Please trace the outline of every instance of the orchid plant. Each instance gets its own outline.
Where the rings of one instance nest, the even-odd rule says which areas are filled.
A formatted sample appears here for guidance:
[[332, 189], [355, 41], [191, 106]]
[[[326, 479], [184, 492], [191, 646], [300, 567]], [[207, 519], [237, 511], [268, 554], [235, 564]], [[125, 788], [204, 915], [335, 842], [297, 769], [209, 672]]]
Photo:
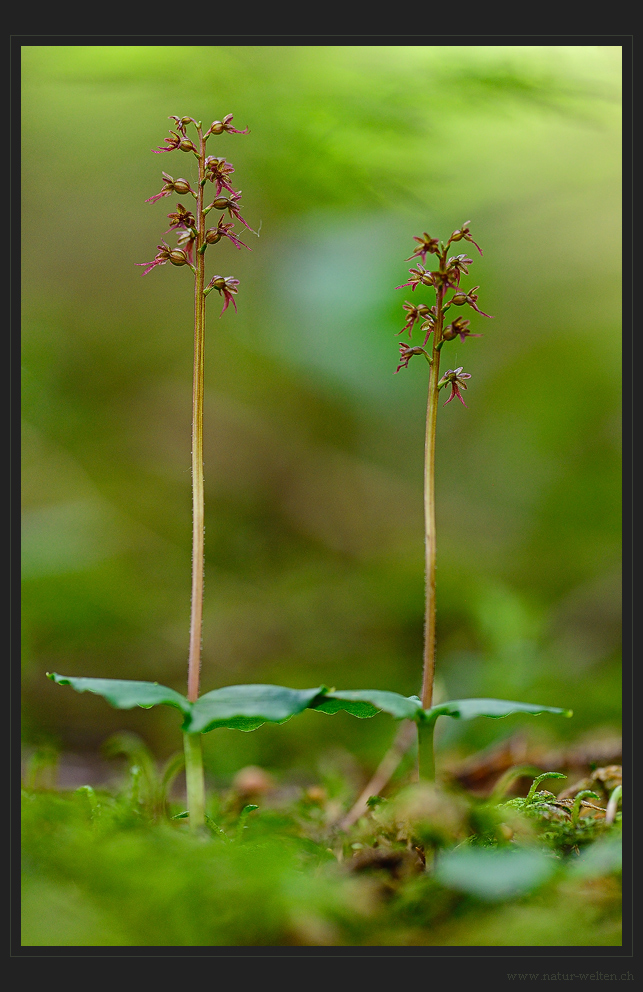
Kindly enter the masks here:
[[[421, 695], [408, 697], [386, 690], [337, 690], [322, 686], [303, 690], [264, 684], [226, 686], [200, 694], [204, 572], [204, 497], [203, 428], [204, 368], [206, 299], [215, 289], [223, 301], [221, 317], [232, 303], [235, 312], [239, 279], [215, 274], [205, 282], [205, 255], [208, 248], [227, 238], [238, 248], [250, 249], [233, 231], [236, 221], [255, 234], [240, 212], [241, 193], [230, 184], [234, 168], [225, 158], [206, 154], [207, 140], [227, 134], [248, 134], [232, 125], [232, 113], [204, 128], [194, 117], [170, 117], [176, 127], [155, 154], [178, 151], [195, 156], [199, 178], [193, 183], [162, 172], [162, 188], [145, 202], [153, 203], [170, 196], [192, 197], [188, 209], [181, 203], [167, 216], [178, 243], [173, 248], [162, 240], [155, 257], [144, 265], [143, 276], [164, 264], [188, 268], [194, 276], [194, 343], [192, 433], [192, 561], [191, 614], [186, 695], [154, 682], [68, 676], [46, 673], [55, 683], [100, 695], [114, 707], [123, 709], [169, 705], [182, 713], [188, 811], [191, 829], [198, 830], [205, 824], [205, 785], [201, 734], [223, 727], [249, 732], [268, 722], [280, 724], [308, 708], [329, 714], [344, 710], [359, 718], [371, 717], [381, 711], [416, 722], [419, 734], [420, 775], [434, 778], [433, 732], [437, 718], [442, 715], [466, 719], [478, 716], [503, 717], [515, 712], [572, 714], [559, 708], [535, 704], [484, 699], [457, 700], [432, 706], [435, 659], [435, 564], [434, 451], [438, 393], [447, 384], [452, 389], [447, 403], [456, 397], [464, 404], [460, 389], [466, 389], [470, 375], [459, 366], [439, 378], [440, 351], [445, 341], [472, 336], [468, 320], [458, 318], [444, 327], [444, 315], [450, 307], [467, 305], [478, 312], [476, 286], [466, 294], [460, 287], [460, 274], [466, 274], [471, 261], [465, 254], [447, 258], [449, 245], [462, 239], [474, 243], [467, 225], [453, 233], [445, 246], [424, 233], [411, 257], [426, 262], [427, 253], [439, 256], [439, 269], [431, 273], [418, 263], [405, 287], [431, 286], [436, 292], [435, 306], [403, 304], [408, 316], [403, 329], [411, 333], [417, 321], [426, 335], [422, 346], [401, 345], [398, 372], [416, 355], [423, 354], [429, 364], [429, 397], [427, 417], [425, 486], [426, 552], [426, 591], [424, 674]], [[216, 225], [208, 227], [208, 215], [213, 210], [221, 213]], [[206, 205], [208, 183], [214, 185], [214, 198]], [[196, 129], [195, 141], [188, 136], [188, 127]], [[425, 348], [433, 332], [432, 354]]]

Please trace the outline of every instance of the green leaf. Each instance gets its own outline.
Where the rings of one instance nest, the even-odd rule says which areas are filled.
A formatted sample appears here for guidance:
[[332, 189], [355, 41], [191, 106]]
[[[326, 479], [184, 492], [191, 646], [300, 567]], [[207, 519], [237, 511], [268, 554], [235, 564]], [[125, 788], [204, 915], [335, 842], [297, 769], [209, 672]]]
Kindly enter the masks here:
[[597, 841], [582, 850], [580, 856], [570, 862], [570, 871], [573, 876], [588, 877], [605, 875], [622, 870], [622, 841], [620, 837], [615, 839]]
[[65, 677], [54, 672], [46, 674], [48, 678], [60, 685], [69, 685], [78, 692], [90, 692], [100, 695], [116, 708], [127, 709], [135, 707], [150, 708], [156, 705], [164, 704], [176, 707], [186, 716], [190, 713], [192, 706], [185, 696], [172, 689], [153, 682], [77, 677]]
[[447, 715], [454, 718], [471, 719], [480, 716], [495, 718], [501, 718], [513, 714], [523, 712], [538, 715], [544, 713], [550, 713], [572, 717], [572, 711], [560, 708], [542, 705], [495, 699], [475, 699], [456, 700], [443, 703], [424, 711], [425, 717], [429, 719], [433, 719], [441, 715]]
[[205, 694], [193, 704], [191, 716], [186, 722], [185, 729], [192, 733], [205, 733], [220, 727], [252, 731], [267, 722], [282, 723], [306, 709], [314, 698], [325, 692], [321, 686], [313, 689], [298, 690], [272, 685], [252, 684], [223, 687]]
[[420, 700], [417, 696], [405, 697], [393, 691], [375, 690], [353, 690], [329, 691], [317, 700], [310, 704], [310, 708], [328, 713], [333, 713], [344, 710], [359, 718], [366, 718], [374, 716], [377, 712], [382, 711], [390, 714], [396, 719], [415, 719], [422, 709]]
[[519, 897], [538, 887], [552, 875], [556, 868], [556, 862], [546, 854], [537, 850], [500, 850], [463, 848], [451, 851], [439, 858], [435, 872], [436, 879], [446, 887], [464, 892], [486, 901], [497, 901]]
[[356, 717], [361, 719], [374, 717], [380, 712], [376, 707], [369, 703], [357, 701], [346, 701], [326, 696], [317, 703], [312, 704], [310, 708], [316, 711], [332, 715], [340, 711], [345, 711]]

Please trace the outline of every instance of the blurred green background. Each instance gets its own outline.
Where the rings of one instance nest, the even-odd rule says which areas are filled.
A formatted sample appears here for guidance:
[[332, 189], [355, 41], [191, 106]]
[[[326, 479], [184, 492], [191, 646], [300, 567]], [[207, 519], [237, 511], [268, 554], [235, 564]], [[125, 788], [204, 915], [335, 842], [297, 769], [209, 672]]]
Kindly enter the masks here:
[[[193, 156], [150, 154], [168, 134], [170, 113], [210, 122], [229, 113], [251, 133], [210, 138], [208, 150], [233, 162], [244, 216], [260, 238], [237, 226], [252, 253], [221, 243], [206, 254], [206, 271], [240, 278], [237, 316], [213, 294], [208, 305], [205, 418], [206, 570], [202, 690], [243, 682], [388, 688], [408, 695], [420, 689], [423, 610], [422, 474], [427, 366], [418, 360], [395, 376], [405, 300], [434, 302], [431, 292], [403, 290], [417, 234], [445, 238], [467, 219], [485, 257], [462, 241], [475, 261], [463, 286], [480, 285], [479, 303], [494, 321], [467, 312], [479, 337], [444, 345], [444, 364], [471, 372], [466, 409], [456, 402], [439, 412], [437, 461], [438, 563], [438, 690], [442, 697], [494, 695], [574, 708], [572, 721], [543, 717], [528, 726], [530, 734], [573, 738], [620, 726], [620, 48], [616, 46], [75, 46], [23, 47], [23, 723], [25, 744], [91, 753], [116, 729], [135, 730], [161, 759], [180, 747], [179, 718], [174, 710], [116, 712], [101, 699], [53, 686], [44, 673], [156, 680], [185, 692], [190, 599], [191, 531], [190, 454], [193, 294], [189, 270], [161, 267], [143, 278], [135, 263], [152, 260], [178, 197], [144, 203], [161, 188], [161, 171], [194, 180]], [[210, 733], [205, 739], [208, 770], [223, 779], [250, 761], [276, 769], [314, 769], [325, 754], [344, 755], [364, 770], [375, 766], [395, 731], [388, 717], [365, 721], [308, 712], [281, 727]], [[445, 725], [441, 745], [466, 753], [526, 724], [514, 719]]]

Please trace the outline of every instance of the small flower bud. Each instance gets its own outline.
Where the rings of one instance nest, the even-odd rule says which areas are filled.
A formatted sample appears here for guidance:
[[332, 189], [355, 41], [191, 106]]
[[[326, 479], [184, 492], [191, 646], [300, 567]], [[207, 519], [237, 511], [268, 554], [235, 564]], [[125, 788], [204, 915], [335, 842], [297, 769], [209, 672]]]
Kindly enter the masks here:
[[191, 192], [191, 188], [189, 182], [183, 179], [179, 178], [174, 182], [173, 186], [174, 192], [180, 195]]
[[457, 306], [463, 306], [468, 302], [467, 298], [467, 294], [460, 290], [457, 291], [449, 302]]
[[183, 139], [178, 145], [179, 149], [185, 152], [196, 152], [197, 150], [194, 144], [191, 140], [187, 139]]
[[179, 266], [187, 264], [188, 260], [186, 254], [183, 250], [175, 249], [169, 252], [169, 261], [173, 264]]
[[205, 242], [208, 244], [215, 244], [220, 240], [222, 236], [222, 232], [217, 228], [211, 228], [206, 231], [205, 238]]

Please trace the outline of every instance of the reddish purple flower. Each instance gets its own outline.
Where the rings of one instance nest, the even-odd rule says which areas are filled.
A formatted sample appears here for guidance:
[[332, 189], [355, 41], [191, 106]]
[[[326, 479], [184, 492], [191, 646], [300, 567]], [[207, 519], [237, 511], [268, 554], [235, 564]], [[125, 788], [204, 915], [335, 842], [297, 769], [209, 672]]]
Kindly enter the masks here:
[[216, 183], [216, 195], [218, 196], [223, 188], [234, 194], [235, 192], [229, 181], [229, 176], [235, 171], [232, 165], [224, 159], [220, 159], [213, 156], [208, 156], [205, 161], [206, 174], [207, 178], [211, 182]]
[[492, 319], [492, 315], [487, 314], [480, 310], [476, 303], [478, 296], [475, 292], [480, 286], [476, 286], [467, 293], [461, 290], [457, 291], [449, 302], [451, 304], [458, 306], [469, 305], [475, 310], [481, 314]]
[[443, 330], [443, 340], [452, 340], [459, 335], [462, 342], [464, 342], [466, 337], [471, 336], [483, 336], [480, 334], [472, 334], [468, 329], [470, 321], [461, 317], [458, 317]]
[[424, 348], [420, 346], [414, 346], [412, 347], [402, 342], [399, 346], [400, 352], [400, 361], [396, 370], [395, 375], [404, 367], [408, 367], [409, 360], [415, 355], [424, 354], [430, 364], [430, 360]]
[[448, 259], [447, 272], [452, 286], [458, 286], [461, 273], [468, 274], [468, 266], [474, 261], [465, 254], [461, 254]]
[[482, 257], [483, 252], [471, 236], [469, 227], [470, 221], [466, 221], [462, 226], [462, 228], [455, 231], [450, 238], [448, 244], [464, 239], [474, 244]]
[[168, 219], [172, 222], [168, 230], [196, 230], [196, 224], [194, 215], [185, 209], [181, 203], [179, 203], [175, 212], [168, 215]]
[[205, 135], [206, 139], [211, 134], [219, 135], [226, 131], [232, 133], [244, 134], [249, 133], [249, 129], [239, 130], [233, 127], [230, 122], [233, 120], [233, 114], [229, 114], [224, 117], [223, 121], [214, 121]]
[[210, 244], [214, 244], [221, 240], [222, 237], [228, 237], [238, 248], [245, 247], [249, 250], [253, 250], [238, 239], [236, 235], [232, 233], [233, 223], [225, 223], [223, 217], [220, 217], [217, 227], [208, 229], [205, 235], [205, 243]]
[[177, 243], [185, 252], [189, 264], [193, 265], [193, 248], [197, 237], [196, 224], [194, 216], [191, 212], [186, 210], [179, 202], [176, 212], [169, 214], [168, 218], [173, 222], [168, 230], [174, 230], [182, 232], [179, 237]]
[[425, 320], [431, 311], [426, 304], [421, 304], [416, 307], [407, 301], [403, 305], [403, 309], [408, 311], [408, 316], [404, 326], [398, 333], [402, 333], [408, 329], [410, 338], [412, 335], [412, 329], [416, 321]]
[[210, 208], [214, 208], [220, 210], [227, 210], [231, 218], [235, 218], [242, 222], [252, 233], [256, 233], [247, 223], [240, 214], [237, 202], [242, 195], [241, 191], [231, 194], [231, 197], [225, 197], [219, 196], [210, 204]]
[[419, 246], [407, 260], [411, 260], [412, 258], [419, 257], [424, 265], [427, 253], [439, 254], [439, 243], [438, 239], [431, 238], [425, 231], [422, 237], [414, 236], [414, 240], [419, 241]]
[[[430, 335], [435, 328], [435, 320], [433, 315], [429, 315], [427, 319], [421, 326], [421, 330], [425, 332], [425, 338], [423, 344], [426, 345], [430, 336]], [[431, 309], [437, 309], [436, 307]]]
[[166, 182], [159, 193], [147, 199], [145, 202], [155, 202], [161, 198], [175, 193], [179, 195], [183, 195], [190, 192], [196, 199], [196, 195], [187, 181], [182, 178], [175, 180], [163, 171], [162, 175]]
[[193, 265], [193, 250], [196, 239], [196, 232], [192, 229], [187, 229], [181, 233], [177, 241], [177, 246], [180, 246], [185, 253], [188, 261], [190, 265]]
[[413, 277], [405, 284], [400, 285], [395, 289], [404, 288], [411, 285], [412, 291], [420, 284], [431, 286], [435, 286], [435, 277], [440, 274], [428, 271], [422, 265], [418, 265], [416, 269], [410, 269], [409, 271]]
[[172, 151], [179, 147], [183, 138], [179, 136], [176, 132], [170, 130], [171, 137], [164, 138], [164, 140], [168, 147], [162, 147], [152, 150], [155, 154]]
[[239, 280], [232, 277], [223, 277], [219, 275], [215, 275], [204, 290], [205, 296], [215, 288], [224, 298], [225, 302], [222, 310], [220, 316], [225, 312], [230, 302], [232, 302], [236, 313], [236, 303], [232, 294], [237, 294], [238, 290]]
[[197, 121], [193, 118], [189, 117], [178, 118], [178, 116], [170, 115], [169, 119], [174, 120], [178, 129], [183, 137], [186, 137], [186, 126], [191, 123], [196, 125]]
[[179, 149], [186, 152], [196, 152], [197, 150], [193, 142], [186, 137], [181, 137], [173, 131], [170, 131], [171, 137], [164, 139], [168, 147], [163, 147], [151, 150], [156, 154], [173, 151], [178, 148]]
[[453, 370], [448, 370], [438, 384], [438, 390], [446, 385], [451, 385], [451, 394], [448, 400], [442, 405], [446, 405], [451, 402], [456, 395], [463, 405], [467, 406], [463, 399], [459, 389], [461, 388], [466, 389], [467, 387], [465, 380], [471, 377], [471, 374], [462, 372], [463, 366]]
[[185, 251], [178, 249], [170, 249], [166, 243], [162, 242], [157, 248], [158, 252], [154, 260], [149, 263], [136, 263], [134, 264], [147, 266], [142, 276], [146, 274], [158, 265], [166, 264], [168, 261], [175, 265], [179, 266], [189, 264], [189, 260]]

